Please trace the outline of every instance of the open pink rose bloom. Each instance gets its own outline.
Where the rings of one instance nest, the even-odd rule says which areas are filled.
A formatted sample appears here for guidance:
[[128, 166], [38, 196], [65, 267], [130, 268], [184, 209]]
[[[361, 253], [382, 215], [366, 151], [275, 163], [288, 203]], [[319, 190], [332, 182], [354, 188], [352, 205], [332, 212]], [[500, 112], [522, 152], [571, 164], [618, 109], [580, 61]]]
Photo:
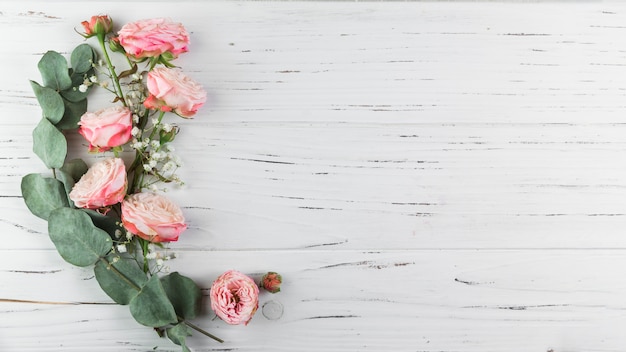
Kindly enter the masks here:
[[147, 76], [147, 87], [150, 95], [144, 102], [145, 107], [151, 109], [158, 109], [164, 111], [172, 111], [185, 118], [190, 118], [203, 106], [207, 98], [206, 92], [201, 85], [194, 81], [179, 70], [165, 67], [158, 67], [149, 72]]
[[243, 324], [247, 325], [255, 313], [258, 308], [258, 301], [259, 289], [255, 282], [249, 277], [240, 272], [231, 270], [224, 273], [216, 279], [212, 285], [210, 292], [211, 307], [218, 317], [227, 323], [233, 325]]
[[127, 182], [126, 168], [122, 159], [116, 158], [109, 158], [98, 162], [89, 169], [74, 186], [69, 195], [70, 199], [74, 202], [77, 207], [84, 208], [95, 209], [119, 203], [123, 200], [126, 194]]
[[166, 53], [170, 53], [175, 58], [188, 51], [189, 35], [182, 24], [173, 22], [170, 19], [158, 18], [137, 21], [124, 25], [118, 33], [120, 44], [130, 56], [139, 59], [156, 57]]
[[90, 151], [107, 151], [114, 147], [120, 146], [131, 140], [132, 122], [132, 116], [131, 112], [128, 108], [120, 106], [111, 106], [111, 107], [99, 110], [95, 112], [87, 112], [82, 115], [79, 124], [79, 133], [90, 143], [89, 147]]
[[146, 240], [153, 242], [168, 242], [177, 241], [180, 234], [187, 228], [184, 217], [180, 208], [174, 203], [167, 198], [157, 193], [145, 192], [130, 195], [123, 201], [121, 210], [122, 212], [121, 219], [123, 224], [126, 229], [132, 233]]

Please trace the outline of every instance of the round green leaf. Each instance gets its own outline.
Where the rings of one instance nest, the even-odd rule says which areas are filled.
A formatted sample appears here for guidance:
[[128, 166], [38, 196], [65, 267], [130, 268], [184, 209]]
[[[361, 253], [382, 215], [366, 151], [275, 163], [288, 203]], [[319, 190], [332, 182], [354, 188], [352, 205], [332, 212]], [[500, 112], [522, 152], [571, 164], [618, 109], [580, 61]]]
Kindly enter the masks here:
[[60, 255], [68, 262], [77, 266], [87, 266], [96, 263], [100, 257], [104, 256], [112, 249], [112, 241], [109, 235], [104, 231], [95, 226], [87, 214], [80, 210], [68, 208], [58, 208], [51, 213], [48, 219], [48, 232]]
[[187, 320], [195, 318], [201, 307], [201, 300], [202, 294], [200, 289], [192, 279], [181, 275], [177, 271], [161, 278], [162, 285], [167, 295], [175, 310], [177, 315]]
[[80, 92], [79, 88], [84, 82], [85, 78], [91, 76], [93, 73], [93, 71], [88, 71], [88, 73], [72, 73], [71, 78], [71, 87], [67, 89], [60, 92], [61, 96], [67, 100], [71, 102], [79, 102], [83, 101], [87, 98], [88, 94], [92, 87], [91, 85], [86, 88], [88, 89], [84, 92]]
[[38, 68], [42, 76], [44, 86], [51, 88], [57, 91], [61, 91], [71, 87], [71, 80], [68, 71], [68, 67], [66, 59], [61, 55], [54, 51], [48, 51], [40, 60], [38, 64]]
[[124, 227], [120, 226], [120, 221], [119, 217], [110, 216], [101, 214], [96, 211], [89, 209], [80, 209], [84, 212], [90, 217], [95, 226], [103, 230], [109, 234], [113, 238], [117, 238], [116, 232], [125, 233]]
[[48, 168], [59, 168], [63, 166], [67, 151], [67, 143], [64, 136], [51, 122], [44, 118], [40, 122], [33, 131], [33, 152], [40, 157], [40, 158]]
[[190, 352], [190, 351], [186, 344], [186, 338], [191, 335], [190, 329], [186, 325], [182, 324], [178, 324], [170, 328], [166, 329], [167, 336], [173, 343], [182, 347], [182, 352]]
[[66, 162], [61, 168], [61, 170], [69, 174], [75, 182], [78, 182], [83, 175], [88, 171], [88, 166], [82, 159], [78, 158]]
[[51, 88], [43, 87], [34, 81], [30, 81], [31, 86], [42, 109], [43, 115], [54, 124], [60, 121], [64, 115], [65, 109], [64, 103], [62, 98], [57, 91]]
[[64, 189], [63, 184], [59, 181], [53, 178], [45, 178], [41, 175], [37, 174], [28, 174], [22, 178], [21, 185], [21, 189], [24, 200], [29, 210], [35, 215], [43, 219], [48, 220], [51, 212], [57, 208], [68, 207], [69, 205]]
[[157, 275], [151, 277], [149, 281], [142, 287], [140, 292], [135, 297], [131, 299], [129, 306], [132, 315], [138, 323], [146, 326], [155, 327], [161, 327], [178, 322], [174, 308], [170, 302]]
[[65, 106], [65, 112], [62, 119], [56, 124], [56, 127], [61, 130], [69, 130], [79, 128], [78, 123], [81, 117], [87, 110], [87, 100], [85, 99], [78, 102], [72, 102], [68, 100], [63, 99]]
[[148, 279], [145, 273], [139, 267], [136, 261], [132, 258], [126, 257], [122, 257], [116, 254], [108, 256], [97, 262], [94, 268], [95, 276], [102, 290], [117, 303], [123, 305], [127, 305], [139, 292], [141, 287], [147, 283]]
[[84, 73], [90, 70], [95, 57], [95, 53], [91, 46], [87, 44], [79, 44], [73, 51], [70, 58], [71, 65], [74, 71], [78, 73]]
[[69, 198], [69, 194], [74, 186], [75, 182], [71, 176], [71, 175], [66, 172], [60, 169], [56, 171], [56, 173], [57, 179], [63, 184], [66, 195], [69, 205], [69, 207], [75, 207], [74, 202]]

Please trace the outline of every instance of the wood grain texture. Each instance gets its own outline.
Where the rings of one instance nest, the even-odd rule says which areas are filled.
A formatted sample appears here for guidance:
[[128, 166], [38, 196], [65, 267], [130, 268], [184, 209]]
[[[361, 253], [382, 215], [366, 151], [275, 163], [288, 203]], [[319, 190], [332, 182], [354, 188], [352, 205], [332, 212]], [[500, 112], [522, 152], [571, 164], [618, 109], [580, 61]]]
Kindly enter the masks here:
[[[72, 30], [92, 14], [109, 13], [117, 23], [165, 15], [184, 23], [191, 33], [191, 51], [176, 62], [210, 91], [208, 107], [194, 119], [182, 121], [176, 149], [186, 163], [181, 173], [187, 187], [168, 193], [183, 207], [190, 226], [179, 242], [169, 245], [179, 256], [169, 264], [198, 281], [205, 292], [216, 275], [232, 267], [258, 277], [266, 270], [276, 270], [286, 278], [283, 293], [261, 296], [261, 305], [273, 300], [285, 309], [280, 319], [267, 319], [261, 310], [248, 327], [228, 327], [207, 311], [197, 322], [228, 341], [221, 346], [195, 335], [190, 341], [194, 351], [549, 351], [623, 351], [626, 339], [620, 328], [625, 322], [626, 198], [626, 84], [622, 74], [626, 68], [626, 5], [618, 3], [316, 2], [100, 2], [1, 2], [0, 27], [4, 35], [0, 69], [0, 128], [0, 351], [152, 351], [177, 351], [171, 344], [135, 323], [125, 307], [117, 307], [99, 290], [91, 272], [62, 262], [47, 236], [46, 223], [27, 212], [18, 185], [23, 174], [47, 171], [31, 150], [31, 132], [41, 115], [27, 79], [39, 79], [36, 63], [47, 49], [67, 53], [82, 40]], [[90, 99], [91, 110], [107, 105], [109, 97], [99, 94]], [[85, 154], [81, 139], [71, 136], [73, 155]]]

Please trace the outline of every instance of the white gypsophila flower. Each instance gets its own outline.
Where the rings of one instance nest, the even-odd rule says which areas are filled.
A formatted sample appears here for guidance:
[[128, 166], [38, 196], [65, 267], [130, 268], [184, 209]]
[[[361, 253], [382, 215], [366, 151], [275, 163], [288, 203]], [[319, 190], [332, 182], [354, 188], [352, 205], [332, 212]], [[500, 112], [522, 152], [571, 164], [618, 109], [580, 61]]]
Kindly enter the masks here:
[[153, 125], [155, 125], [155, 126], [159, 124], [159, 119], [157, 117], [153, 117], [151, 120]]
[[101, 87], [106, 88], [109, 86], [109, 82], [107, 81], [103, 81], [105, 82], [101, 82], [100, 85]]
[[151, 158], [158, 161], [164, 159], [164, 154], [159, 152], [154, 152], [153, 154], [152, 152]]
[[119, 238], [123, 235], [122, 234], [121, 230], [117, 229], [116, 229], [114, 233], [115, 238]]
[[134, 123], [138, 123], [139, 121], [139, 116], [137, 115], [133, 115], [133, 121]]
[[154, 192], [158, 192], [159, 189], [158, 188], [155, 184], [153, 184], [149, 186], [150, 191]]
[[153, 168], [157, 166], [157, 161], [155, 160], [150, 160], [149, 163], [150, 167]]
[[156, 261], [156, 265], [159, 266], [163, 266], [164, 262], [164, 260], [162, 259], [157, 259]]
[[164, 172], [168, 172], [174, 170], [176, 168], [176, 164], [170, 160], [163, 165], [162, 169]]
[[90, 81], [94, 83], [98, 81], [98, 78], [94, 75], [93, 77], [92, 75], [89, 79]]
[[175, 147], [174, 146], [170, 144], [166, 144], [166, 147], [167, 151], [172, 152], [176, 151], [175, 150]]
[[151, 171], [152, 169], [152, 167], [150, 165], [146, 164], [144, 164], [143, 167], [145, 171]]
[[155, 252], [149, 252], [146, 256], [147, 259], [156, 259], [157, 257], [157, 253]]
[[121, 245], [117, 245], [117, 248], [116, 246], [118, 252], [121, 253], [125, 253], [127, 252], [127, 248], [125, 244], [119, 244]]
[[131, 131], [131, 135], [136, 137], [141, 135], [141, 131], [138, 127], [134, 126], [136, 127], [133, 127]]
[[88, 87], [87, 85], [83, 84], [81, 84], [78, 88], [79, 91], [83, 93], [85, 93], [87, 91]]
[[171, 124], [167, 123], [162, 125], [162, 128], [164, 131], [169, 133], [173, 128], [173, 126]]
[[160, 147], [160, 142], [156, 140], [153, 140], [151, 143], [152, 148], [157, 149]]
[[132, 239], [133, 235], [130, 231], [127, 231], [126, 234], [126, 238], [129, 242]]
[[131, 76], [133, 80], [141, 80], [141, 76], [135, 73], [136, 74], [134, 74]]

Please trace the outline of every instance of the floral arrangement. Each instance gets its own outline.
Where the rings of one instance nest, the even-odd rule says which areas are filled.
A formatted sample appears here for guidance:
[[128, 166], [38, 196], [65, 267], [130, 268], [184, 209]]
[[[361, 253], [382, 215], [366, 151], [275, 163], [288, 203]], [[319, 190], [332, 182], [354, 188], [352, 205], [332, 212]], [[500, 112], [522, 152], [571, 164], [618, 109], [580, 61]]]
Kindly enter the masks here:
[[[183, 183], [175, 173], [181, 165], [172, 145], [179, 130], [177, 123], [166, 122], [166, 114], [190, 120], [207, 101], [207, 92], [171, 62], [188, 50], [189, 36], [182, 24], [166, 19], [149, 19], [126, 24], [115, 34], [110, 16], [100, 15], [82, 23], [84, 39], [96, 38], [101, 56], [88, 42], [78, 45], [71, 53], [69, 63], [59, 52], [47, 51], [38, 63], [43, 83], [30, 82], [42, 110], [42, 118], [33, 132], [33, 151], [52, 172], [51, 177], [32, 173], [22, 178], [21, 189], [26, 205], [33, 214], [47, 221], [49, 236], [63, 259], [74, 265], [82, 267], [93, 266], [95, 277], [103, 291], [116, 303], [129, 306], [130, 313], [138, 323], [151, 327], [187, 352], [186, 338], [195, 330], [217, 341], [223, 341], [190, 322], [200, 313], [202, 292], [193, 280], [176, 272], [165, 273], [163, 261], [171, 259], [156, 250], [166, 243], [178, 240], [187, 227], [182, 210], [164, 195], [159, 185], [165, 183]], [[273, 293], [280, 291], [281, 276], [270, 271], [258, 284], [241, 272], [230, 270], [217, 278], [210, 288], [210, 307], [227, 324], [248, 324], [258, 307], [259, 286]], [[67, 134], [77, 132], [87, 141], [89, 154], [98, 156], [91, 166], [81, 159], [67, 160]], [[96, 111], [88, 111], [87, 96], [95, 86], [113, 94], [113, 105]], [[110, 58], [117, 53], [129, 68], [119, 72]], [[132, 161], [125, 162], [120, 153], [135, 152]]]

